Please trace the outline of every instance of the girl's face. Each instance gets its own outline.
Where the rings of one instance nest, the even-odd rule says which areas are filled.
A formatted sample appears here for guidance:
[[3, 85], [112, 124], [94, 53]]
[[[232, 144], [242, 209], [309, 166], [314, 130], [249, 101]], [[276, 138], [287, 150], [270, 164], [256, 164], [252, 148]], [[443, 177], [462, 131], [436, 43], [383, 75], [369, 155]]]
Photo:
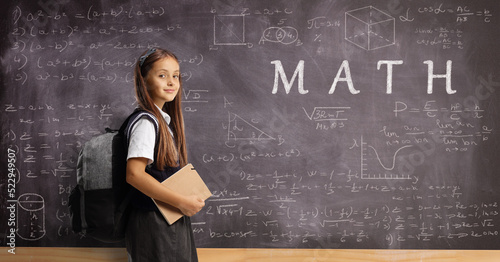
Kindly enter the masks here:
[[155, 62], [145, 78], [148, 91], [154, 102], [158, 107], [163, 108], [164, 103], [174, 100], [179, 90], [180, 86], [180, 70], [178, 62], [174, 59], [169, 57], [166, 57]]

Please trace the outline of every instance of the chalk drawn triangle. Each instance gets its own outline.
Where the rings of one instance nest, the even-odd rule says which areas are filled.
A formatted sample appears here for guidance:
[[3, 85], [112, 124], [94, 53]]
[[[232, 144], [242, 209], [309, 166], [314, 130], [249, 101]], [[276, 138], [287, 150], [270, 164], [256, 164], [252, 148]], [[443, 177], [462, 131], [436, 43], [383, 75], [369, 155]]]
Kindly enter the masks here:
[[228, 125], [228, 140], [249, 140], [254, 141], [271, 140], [276, 139], [267, 134], [263, 131], [253, 125], [236, 114], [228, 112], [229, 116]]

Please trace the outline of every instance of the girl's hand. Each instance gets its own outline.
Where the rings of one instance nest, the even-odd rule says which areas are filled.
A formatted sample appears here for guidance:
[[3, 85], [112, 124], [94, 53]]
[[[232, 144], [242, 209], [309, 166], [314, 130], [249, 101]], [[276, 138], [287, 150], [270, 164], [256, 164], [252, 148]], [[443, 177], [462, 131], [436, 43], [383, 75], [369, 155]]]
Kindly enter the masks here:
[[182, 203], [178, 207], [183, 214], [190, 217], [194, 215], [200, 211], [205, 205], [205, 201], [200, 198], [196, 196], [187, 196]]

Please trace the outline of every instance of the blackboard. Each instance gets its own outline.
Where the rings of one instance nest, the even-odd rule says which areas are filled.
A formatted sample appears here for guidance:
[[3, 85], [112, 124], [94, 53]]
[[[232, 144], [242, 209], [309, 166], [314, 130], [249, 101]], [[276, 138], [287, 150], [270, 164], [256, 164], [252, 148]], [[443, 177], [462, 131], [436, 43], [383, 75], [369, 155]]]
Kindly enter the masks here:
[[500, 55], [498, 51], [500, 7], [496, 1], [346, 1], [231, 1], [227, 0], [139, 1], [111, 1], [25, 0], [5, 2], [2, 9], [1, 74], [0, 100], [1, 110], [0, 196], [1, 246], [109, 246], [71, 232], [67, 204], [69, 191], [76, 183], [76, 159], [82, 144], [108, 127], [117, 128], [136, 105], [133, 94], [132, 69], [140, 53], [151, 47], [165, 47], [178, 55], [183, 76], [183, 106], [188, 138], [189, 158], [213, 193], [205, 208], [192, 219], [197, 246], [204, 248], [243, 248], [496, 249], [500, 248], [499, 165]]

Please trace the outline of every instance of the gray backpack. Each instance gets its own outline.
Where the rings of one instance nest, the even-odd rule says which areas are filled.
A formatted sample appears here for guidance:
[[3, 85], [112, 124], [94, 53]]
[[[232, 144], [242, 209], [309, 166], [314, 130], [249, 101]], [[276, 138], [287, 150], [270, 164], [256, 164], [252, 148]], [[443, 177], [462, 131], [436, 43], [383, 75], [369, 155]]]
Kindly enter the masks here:
[[130, 132], [140, 118], [145, 117], [154, 124], [157, 133], [159, 126], [157, 119], [152, 114], [142, 110], [136, 109], [125, 121], [117, 132], [107, 128], [105, 134], [98, 135], [85, 143], [79, 155], [77, 163], [77, 184], [70, 194], [68, 203], [70, 214], [72, 231], [85, 236], [90, 236], [100, 241], [109, 243], [120, 242], [125, 238], [125, 229], [129, 213], [130, 193], [131, 186], [126, 183], [126, 160], [128, 149], [128, 140]]

